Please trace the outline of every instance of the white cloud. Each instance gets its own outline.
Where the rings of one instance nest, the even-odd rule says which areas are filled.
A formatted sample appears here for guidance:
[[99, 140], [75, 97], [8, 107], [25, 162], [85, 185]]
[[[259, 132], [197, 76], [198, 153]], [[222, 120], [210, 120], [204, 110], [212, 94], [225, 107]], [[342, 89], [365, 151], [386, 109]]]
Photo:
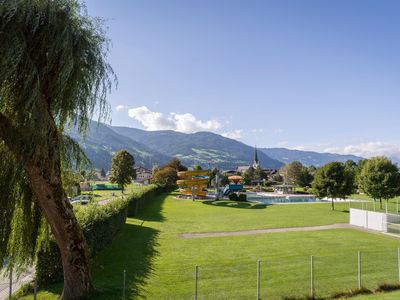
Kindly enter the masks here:
[[252, 129], [251, 132], [256, 133], [262, 133], [265, 131], [262, 129]]
[[212, 131], [217, 129], [221, 127], [221, 125], [218, 121], [214, 120], [210, 120], [206, 121], [199, 120], [193, 115], [189, 113], [182, 114], [174, 113], [169, 113], [168, 115], [158, 112], [154, 112], [149, 109], [145, 106], [140, 107], [132, 108], [128, 110], [128, 115], [132, 118], [139, 122], [146, 130], [173, 130], [182, 132], [187, 133], [191, 133], [201, 131]]
[[279, 134], [284, 132], [284, 129], [278, 128], [277, 128], [272, 131], [276, 134]]
[[234, 130], [234, 131], [222, 133], [222, 136], [233, 139], [239, 139], [243, 137], [242, 132], [244, 131], [240, 130]]
[[123, 105], [118, 105], [117, 107], [116, 105], [116, 110], [117, 112], [121, 112], [127, 109], [127, 106]]
[[348, 145], [344, 147], [333, 147], [324, 149], [324, 152], [332, 152], [342, 154], [352, 154], [367, 158], [375, 156], [387, 156], [391, 158], [400, 159], [400, 145], [381, 142], [365, 142], [367, 143], [362, 143], [354, 145]]

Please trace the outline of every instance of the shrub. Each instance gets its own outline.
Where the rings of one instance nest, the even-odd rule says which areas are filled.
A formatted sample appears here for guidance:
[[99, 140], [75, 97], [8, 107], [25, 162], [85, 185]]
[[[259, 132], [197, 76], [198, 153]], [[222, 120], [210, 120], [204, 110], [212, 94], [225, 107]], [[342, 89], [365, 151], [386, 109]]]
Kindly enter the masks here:
[[[99, 252], [112, 242], [113, 238], [125, 223], [127, 215], [132, 216], [136, 215], [140, 209], [142, 209], [148, 201], [164, 190], [156, 185], [149, 185], [142, 189], [133, 191], [125, 200], [118, 199], [112, 200], [107, 205], [98, 205], [74, 206], [74, 212], [88, 244], [90, 257], [94, 257]], [[37, 279], [39, 284], [47, 284], [63, 279], [63, 274], [62, 265], [58, 247], [54, 240], [50, 238], [50, 241], [42, 243], [42, 246], [38, 253], [36, 268]]]
[[[115, 235], [125, 222], [128, 203], [126, 200], [112, 200], [106, 205], [74, 206], [74, 211], [79, 224], [87, 241], [91, 257], [95, 256], [98, 252], [106, 247], [112, 240]], [[39, 283], [48, 283], [63, 279], [63, 272], [59, 249], [55, 242], [52, 238], [48, 243], [43, 243], [42, 247], [38, 254], [36, 270]]]
[[247, 195], [243, 193], [240, 193], [238, 197], [238, 200], [236, 201], [246, 202], [247, 200]]
[[127, 216], [129, 217], [133, 217], [137, 215], [140, 209], [143, 209], [148, 201], [166, 190], [166, 188], [155, 184], [154, 184], [143, 187], [143, 188], [138, 190], [134, 190], [127, 198], [128, 204]]
[[230, 194], [229, 195], [229, 200], [234, 201], [238, 201], [238, 195], [236, 193], [232, 193]]

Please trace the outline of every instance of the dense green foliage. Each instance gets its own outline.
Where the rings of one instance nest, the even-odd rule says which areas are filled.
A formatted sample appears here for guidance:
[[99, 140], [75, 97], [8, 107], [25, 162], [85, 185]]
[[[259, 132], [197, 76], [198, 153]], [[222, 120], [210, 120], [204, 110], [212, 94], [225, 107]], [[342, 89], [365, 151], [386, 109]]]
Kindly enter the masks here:
[[[89, 246], [91, 257], [95, 256], [98, 252], [105, 248], [114, 238], [117, 232], [121, 229], [125, 222], [127, 215], [134, 216], [149, 203], [156, 198], [158, 194], [162, 192], [162, 189], [155, 185], [150, 185], [134, 191], [127, 199], [122, 200], [120, 199], [112, 200], [105, 205], [92, 205], [82, 206], [80, 205], [74, 206], [74, 211]], [[62, 277], [62, 268], [60, 256], [58, 248], [53, 239], [46, 243], [42, 243], [38, 256], [37, 265], [37, 274], [39, 282], [48, 284], [48, 283], [60, 280]]]
[[171, 167], [163, 167], [163, 168], [156, 170], [153, 175], [152, 180], [153, 183], [156, 184], [172, 189], [176, 188], [176, 182], [178, 179], [177, 173], [176, 169], [175, 169]]
[[294, 161], [286, 165], [280, 170], [280, 174], [283, 176], [285, 183], [302, 187], [310, 186], [313, 179], [313, 177], [307, 167], [303, 166], [300, 162], [296, 161]]
[[[108, 110], [106, 95], [111, 85], [112, 70], [106, 61], [107, 42], [99, 20], [90, 18], [76, 0], [58, 0], [12, 1], [1, 1], [0, 10], [0, 168], [0, 224], [0, 265], [2, 265], [5, 257], [9, 258], [10, 265], [21, 266], [32, 262], [39, 244], [41, 234], [47, 231], [39, 228], [46, 227], [37, 207], [41, 205], [41, 213], [55, 199], [43, 199], [36, 194], [34, 179], [31, 172], [35, 168], [40, 168], [40, 175], [51, 177], [53, 181], [51, 188], [59, 191], [59, 197], [65, 197], [65, 192], [60, 192], [62, 179], [66, 185], [66, 175], [61, 179], [60, 169], [66, 170], [79, 165], [83, 155], [76, 143], [70, 138], [63, 136], [64, 128], [70, 124], [76, 124], [82, 134], [95, 111], [100, 118], [106, 117]], [[81, 235], [73, 216], [68, 219], [76, 235]], [[67, 212], [66, 205], [59, 207], [59, 212]]]
[[136, 175], [134, 167], [135, 162], [133, 157], [128, 151], [124, 150], [120, 150], [113, 156], [112, 161], [111, 170], [111, 174], [109, 179], [111, 183], [117, 183], [121, 188], [123, 192], [127, 184], [131, 183], [132, 180], [136, 178]]
[[32, 200], [33, 196], [29, 187], [25, 174], [22, 169], [17, 167], [18, 163], [10, 153], [3, 148], [0, 141], [0, 189], [1, 193], [0, 198], [0, 265], [2, 265], [8, 255], [11, 259], [12, 264], [19, 266], [32, 263], [34, 259], [37, 247], [42, 220], [40, 211], [38, 207]]
[[400, 191], [400, 174], [397, 166], [388, 159], [384, 157], [376, 157], [368, 160], [364, 163], [358, 177], [359, 183], [361, 190], [374, 199], [379, 199], [381, 208], [382, 208], [382, 199], [389, 199], [399, 195]]
[[338, 198], [345, 198], [353, 193], [354, 189], [354, 175], [343, 163], [337, 162], [331, 162], [318, 169], [315, 175], [314, 179], [312, 183], [312, 190], [314, 194], [318, 197], [322, 198], [327, 197], [331, 198], [332, 208], [334, 210], [334, 200]]
[[164, 187], [154, 184], [150, 184], [152, 185], [145, 186], [139, 189], [132, 191], [128, 198], [127, 197], [128, 204], [128, 208], [127, 213], [129, 217], [132, 217], [137, 215], [139, 211], [143, 209], [158, 195], [163, 192], [164, 192]]
[[176, 182], [179, 178], [178, 177], [177, 172], [182, 171], [186, 171], [187, 167], [183, 165], [179, 159], [174, 158], [165, 165], [155, 170], [152, 179], [152, 183], [157, 184], [171, 190], [176, 188]]
[[[103, 249], [110, 243], [117, 232], [125, 222], [126, 218], [126, 210], [128, 203], [122, 200], [113, 200], [106, 205], [102, 205], [74, 206], [74, 211], [87, 242], [92, 256], [96, 255], [97, 252]], [[38, 281], [41, 283], [48, 283], [62, 279], [62, 267], [59, 249], [53, 239], [46, 243], [45, 242], [39, 252], [36, 266]]]

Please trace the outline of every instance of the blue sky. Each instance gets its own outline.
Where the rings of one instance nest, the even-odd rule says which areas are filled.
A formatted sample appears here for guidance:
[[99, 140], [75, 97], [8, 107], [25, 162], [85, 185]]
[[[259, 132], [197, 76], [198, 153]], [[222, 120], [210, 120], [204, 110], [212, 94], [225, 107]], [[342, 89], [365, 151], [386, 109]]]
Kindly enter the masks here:
[[327, 1], [284, 0], [274, 1], [170, 1], [123, 1], [87, 0], [89, 15], [105, 18], [112, 44], [109, 60], [118, 77], [118, 88], [108, 97], [112, 110], [112, 124], [149, 129], [172, 129], [185, 132], [208, 130], [236, 138], [248, 144], [264, 147], [282, 147], [351, 153], [367, 156], [382, 154], [400, 157], [399, 137], [400, 119], [400, 32], [400, 1], [343, 0]]

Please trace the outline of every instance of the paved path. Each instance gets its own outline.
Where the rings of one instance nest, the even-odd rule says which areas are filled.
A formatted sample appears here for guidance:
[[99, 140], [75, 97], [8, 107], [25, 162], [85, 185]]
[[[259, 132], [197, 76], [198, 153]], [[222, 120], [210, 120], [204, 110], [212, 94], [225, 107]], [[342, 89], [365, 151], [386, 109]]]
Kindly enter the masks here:
[[[12, 292], [14, 292], [18, 290], [22, 285], [31, 281], [34, 279], [34, 268], [31, 268], [27, 270], [17, 279], [18, 278], [13, 278], [12, 288]], [[4, 277], [1, 273], [0, 275], [0, 300], [3, 300], [8, 299], [9, 293], [9, 283], [10, 281], [8, 277]], [[0, 268], [0, 272], [2, 271]]]
[[351, 225], [347, 223], [337, 223], [335, 224], [318, 226], [298, 227], [280, 228], [262, 229], [248, 230], [221, 232], [194, 233], [184, 233], [179, 236], [185, 238], [197, 238], [210, 237], [231, 236], [236, 236], [249, 235], [270, 233], [308, 231], [314, 231], [334, 229], [347, 228], [374, 233], [378, 232], [370, 230], [360, 227]]

